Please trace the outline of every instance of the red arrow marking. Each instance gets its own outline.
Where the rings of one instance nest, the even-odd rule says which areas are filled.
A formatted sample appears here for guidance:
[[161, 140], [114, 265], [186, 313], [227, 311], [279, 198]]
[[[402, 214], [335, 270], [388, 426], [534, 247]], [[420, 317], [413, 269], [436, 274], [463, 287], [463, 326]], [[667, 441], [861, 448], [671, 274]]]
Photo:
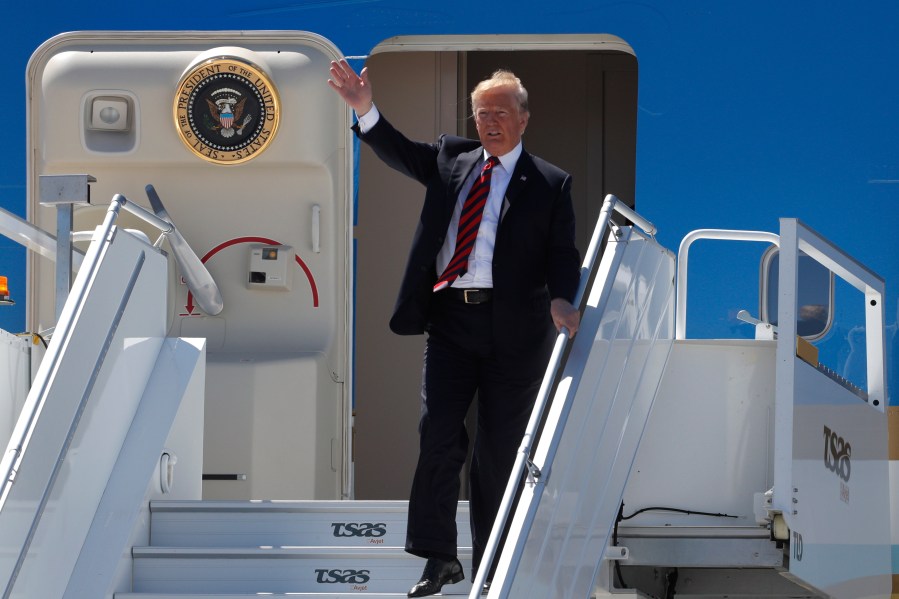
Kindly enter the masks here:
[[[250, 236], [231, 239], [220, 244], [205, 254], [201, 261], [204, 265], [215, 254], [228, 247], [244, 243], [260, 243], [268, 245], [283, 245], [277, 241], [267, 238]], [[297, 263], [303, 270], [310, 285], [313, 298], [313, 307], [319, 307], [318, 289], [313, 276], [309, 268], [302, 260], [298, 254], [295, 257]], [[193, 310], [194, 306], [192, 293], [188, 291], [186, 307], [188, 315], [193, 315]]]

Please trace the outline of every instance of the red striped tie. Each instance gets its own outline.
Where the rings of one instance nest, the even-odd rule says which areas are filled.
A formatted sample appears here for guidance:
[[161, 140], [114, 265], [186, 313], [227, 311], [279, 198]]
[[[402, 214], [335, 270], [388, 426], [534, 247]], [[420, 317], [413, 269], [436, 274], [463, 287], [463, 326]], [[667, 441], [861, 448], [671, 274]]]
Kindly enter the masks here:
[[500, 161], [492, 155], [484, 165], [480, 175], [475, 181], [463, 205], [459, 222], [454, 253], [443, 273], [438, 279], [434, 287], [434, 291], [438, 291], [448, 286], [467, 271], [469, 255], [473, 249], [489, 192], [492, 168]]

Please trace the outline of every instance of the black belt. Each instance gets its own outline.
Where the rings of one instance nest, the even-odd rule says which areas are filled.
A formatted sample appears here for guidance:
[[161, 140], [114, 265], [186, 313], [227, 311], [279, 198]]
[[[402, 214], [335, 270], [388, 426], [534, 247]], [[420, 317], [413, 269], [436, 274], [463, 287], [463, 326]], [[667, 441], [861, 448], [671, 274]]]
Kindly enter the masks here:
[[482, 304], [490, 301], [492, 296], [492, 289], [456, 288], [450, 287], [446, 289], [448, 297], [455, 301], [459, 301], [466, 304]]

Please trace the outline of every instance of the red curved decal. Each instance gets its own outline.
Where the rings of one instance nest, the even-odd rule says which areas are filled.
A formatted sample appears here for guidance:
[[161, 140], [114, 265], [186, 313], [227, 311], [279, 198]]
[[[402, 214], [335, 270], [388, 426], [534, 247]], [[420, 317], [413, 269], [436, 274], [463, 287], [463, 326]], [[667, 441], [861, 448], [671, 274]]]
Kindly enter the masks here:
[[[201, 262], [205, 264], [211, 257], [225, 248], [244, 243], [260, 243], [268, 245], [283, 245], [279, 242], [268, 238], [261, 237], [250, 236], [232, 239], [224, 242], [215, 247], [208, 252], [201, 258]], [[319, 299], [317, 287], [313, 276], [309, 268], [297, 254], [295, 257], [297, 263], [302, 268], [310, 285], [313, 299], [313, 307], [319, 307]], [[194, 306], [192, 293], [188, 289], [186, 308], [187, 312], [186, 316], [193, 315]]]

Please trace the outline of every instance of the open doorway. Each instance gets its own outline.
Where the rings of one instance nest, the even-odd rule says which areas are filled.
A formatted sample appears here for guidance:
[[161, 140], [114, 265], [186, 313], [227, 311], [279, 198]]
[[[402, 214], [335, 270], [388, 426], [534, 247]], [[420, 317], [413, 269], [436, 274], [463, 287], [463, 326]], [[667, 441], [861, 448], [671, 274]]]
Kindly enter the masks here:
[[[573, 178], [572, 192], [577, 220], [577, 244], [584, 254], [605, 194], [613, 193], [630, 205], [634, 206], [637, 96], [637, 60], [627, 44], [611, 35], [586, 36], [504, 36], [448, 38], [394, 38], [378, 46], [366, 62], [380, 112], [411, 139], [431, 142], [444, 132], [476, 138], [468, 96], [474, 85], [500, 67], [514, 71], [528, 90], [531, 116], [524, 140], [526, 150], [570, 172]], [[356, 237], [355, 450], [355, 496], [359, 499], [407, 499], [418, 454], [417, 431], [424, 336], [403, 337], [392, 334], [387, 326], [424, 196], [421, 186], [383, 165], [366, 146], [361, 147]]]

